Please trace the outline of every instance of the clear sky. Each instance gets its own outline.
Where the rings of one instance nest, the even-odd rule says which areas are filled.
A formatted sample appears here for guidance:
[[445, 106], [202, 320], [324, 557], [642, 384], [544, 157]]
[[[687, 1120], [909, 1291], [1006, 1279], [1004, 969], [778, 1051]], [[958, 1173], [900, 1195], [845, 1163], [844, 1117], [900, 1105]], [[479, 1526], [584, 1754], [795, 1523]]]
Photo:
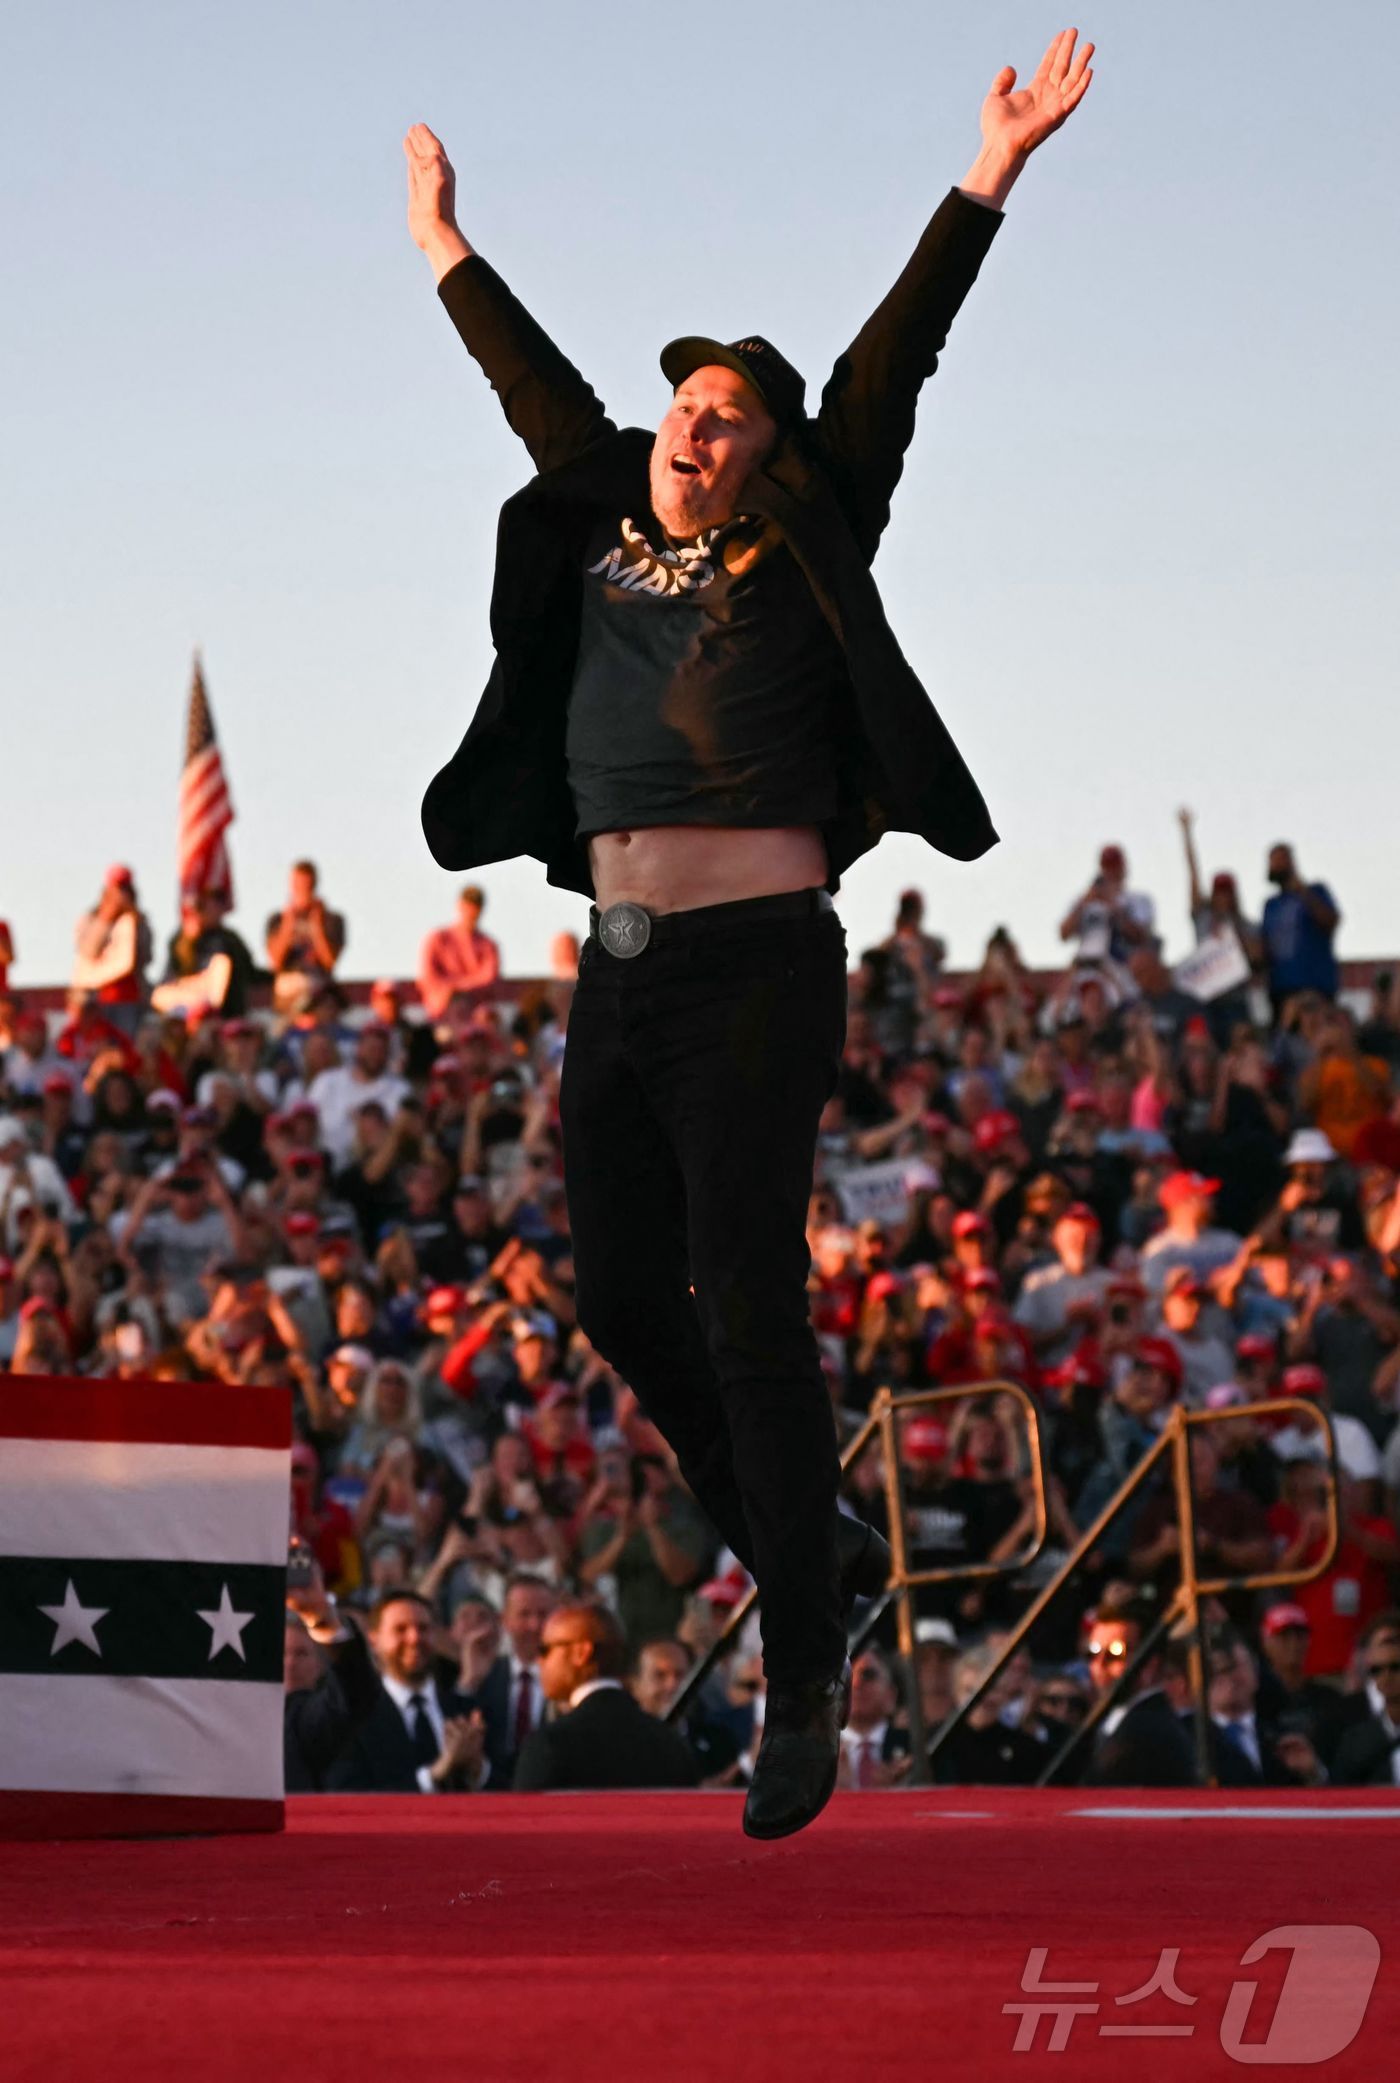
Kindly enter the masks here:
[[[199, 643], [239, 816], [231, 837], [243, 929], [257, 939], [293, 856], [309, 852], [350, 923], [349, 973], [411, 970], [420, 932], [450, 915], [455, 885], [430, 863], [417, 825], [421, 787], [458, 740], [490, 665], [486, 617], [496, 510], [529, 467], [452, 330], [404, 226], [403, 130], [428, 120], [457, 163], [462, 226], [587, 372], [620, 421], [653, 424], [665, 405], [655, 352], [674, 333], [766, 331], [816, 388], [976, 149], [978, 105], [1001, 63], [1029, 74], [1062, 18], [1037, 2], [751, 0], [743, 9], [252, 0], [227, 8], [81, 0], [10, 13], [0, 139], [5, 294], [0, 309], [0, 700], [4, 754], [0, 905], [19, 941], [18, 982], [66, 975], [72, 925], [110, 860], [132, 860], [159, 932], [173, 925], [176, 790], [191, 651]], [[1030, 164], [932, 385], [877, 571], [893, 624], [982, 782], [1004, 842], [972, 868], [890, 839], [848, 876], [842, 900], [854, 948], [877, 935], [903, 882], [919, 882], [958, 962], [1004, 919], [1033, 960], [1053, 956], [1056, 922], [1107, 838], [1122, 841], [1180, 951], [1187, 940], [1176, 806], [1198, 810], [1204, 867], [1233, 866], [1257, 909], [1268, 842], [1286, 835], [1342, 902], [1344, 952], [1394, 952], [1397, 789], [1397, 369], [1400, 11], [1393, 3], [1099, 5], [1095, 82], [1079, 112]], [[550, 934], [583, 910], [520, 862], [482, 876], [510, 970], [542, 967]]]

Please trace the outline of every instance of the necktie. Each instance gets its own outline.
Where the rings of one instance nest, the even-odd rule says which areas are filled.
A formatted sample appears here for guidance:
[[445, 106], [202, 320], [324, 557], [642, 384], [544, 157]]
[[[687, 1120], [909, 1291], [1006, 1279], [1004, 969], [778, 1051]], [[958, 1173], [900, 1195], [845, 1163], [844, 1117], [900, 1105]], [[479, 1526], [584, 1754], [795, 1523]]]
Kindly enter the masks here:
[[876, 1746], [873, 1738], [868, 1736], [861, 1739], [857, 1767], [857, 1788], [864, 1790], [872, 1789], [876, 1784]]
[[521, 1673], [518, 1686], [513, 1735], [513, 1746], [518, 1752], [533, 1729], [533, 1674], [526, 1666]]
[[411, 1738], [415, 1763], [420, 1766], [434, 1764], [439, 1754], [438, 1743], [426, 1708], [425, 1697], [422, 1693], [414, 1693], [410, 1696], [411, 1718]]

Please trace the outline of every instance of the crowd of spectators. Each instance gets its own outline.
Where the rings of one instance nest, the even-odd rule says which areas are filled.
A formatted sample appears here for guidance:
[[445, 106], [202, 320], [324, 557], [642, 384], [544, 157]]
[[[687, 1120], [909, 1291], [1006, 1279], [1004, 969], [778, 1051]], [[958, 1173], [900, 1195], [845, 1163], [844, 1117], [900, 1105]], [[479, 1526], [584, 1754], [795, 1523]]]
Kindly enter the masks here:
[[[338, 979], [348, 928], [300, 861], [256, 960], [216, 896], [190, 897], [156, 983], [153, 937], [128, 869], [114, 868], [81, 922], [67, 1015], [39, 1013], [6, 983], [12, 934], [0, 925], [0, 1366], [13, 1373], [292, 1384], [295, 1400], [287, 1657], [289, 1786], [442, 1791], [583, 1782], [741, 1784], [762, 1728], [763, 1674], [752, 1627], [738, 1633], [673, 1730], [658, 1723], [746, 1589], [635, 1399], [577, 1329], [556, 1105], [578, 946], [560, 935], [550, 980], [507, 987], [475, 886], [423, 944], [415, 987], [376, 982], [361, 1008]], [[1062, 922], [1067, 967], [1037, 978], [1000, 928], [975, 973], [951, 974], [917, 891], [904, 894], [890, 936], [854, 962], [844, 1065], [823, 1119], [810, 1209], [811, 1309], [840, 1433], [853, 1434], [878, 1388], [967, 1390], [902, 1420], [897, 1436], [914, 1565], [1006, 1564], [1003, 1575], [928, 1586], [918, 1594], [917, 1705], [931, 1730], [976, 1691], [1005, 1633], [1182, 1406], [1217, 1415], [1191, 1444], [1199, 1571], [1227, 1578], [1305, 1565], [1325, 1552], [1329, 1471], [1319, 1412], [1336, 1428], [1339, 1542], [1329, 1568], [1301, 1586], [1211, 1601], [1207, 1649], [1215, 1775], [1233, 1784], [1400, 1779], [1400, 1427], [1400, 992], [1379, 974], [1364, 1008], [1338, 999], [1337, 902], [1276, 846], [1257, 919], [1225, 873], [1205, 884], [1183, 815], [1194, 955], [1168, 970], [1154, 907], [1113, 845]], [[953, 1780], [1030, 1782], [1125, 1664], [1180, 1583], [1180, 1535], [1169, 1495], [1149, 1489], [1096, 1542], [1018, 1653], [938, 1755]], [[1199, 1770], [1185, 1724], [1186, 1646], [1167, 1638], [1069, 1770], [1117, 1783], [1187, 1783]], [[884, 1623], [858, 1657], [841, 1776], [855, 1788], [895, 1784], [909, 1772], [909, 1706]], [[1049, 1543], [1035, 1558], [1031, 1442], [1022, 1401], [986, 1382], [1018, 1384], [1039, 1416], [1048, 1486]], [[885, 1471], [872, 1449], [846, 1475], [846, 1508], [885, 1527]]]

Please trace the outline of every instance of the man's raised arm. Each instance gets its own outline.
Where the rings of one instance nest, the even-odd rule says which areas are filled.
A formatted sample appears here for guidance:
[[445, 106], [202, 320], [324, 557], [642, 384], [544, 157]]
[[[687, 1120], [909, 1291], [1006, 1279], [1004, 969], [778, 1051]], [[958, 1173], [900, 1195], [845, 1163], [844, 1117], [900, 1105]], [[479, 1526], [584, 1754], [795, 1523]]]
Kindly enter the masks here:
[[997, 74], [981, 110], [982, 145], [968, 173], [935, 214], [901, 276], [835, 366], [822, 398], [817, 433], [861, 545], [871, 558], [889, 517], [889, 505], [914, 428], [916, 402], [923, 383], [934, 372], [951, 323], [972, 285], [1001, 220], [1000, 213], [1028, 157], [1071, 114], [1091, 82], [1092, 43], [1075, 52], [1078, 30], [1068, 28], [1053, 39], [1030, 85], [1017, 92], [1015, 68], [1005, 67]]
[[440, 298], [464, 342], [497, 393], [512, 430], [524, 441], [538, 470], [545, 470], [567, 461], [613, 427], [592, 389], [486, 262], [476, 254], [456, 224], [455, 175], [441, 142], [425, 124], [412, 125], [404, 140], [409, 182], [408, 219], [411, 235], [432, 266]]

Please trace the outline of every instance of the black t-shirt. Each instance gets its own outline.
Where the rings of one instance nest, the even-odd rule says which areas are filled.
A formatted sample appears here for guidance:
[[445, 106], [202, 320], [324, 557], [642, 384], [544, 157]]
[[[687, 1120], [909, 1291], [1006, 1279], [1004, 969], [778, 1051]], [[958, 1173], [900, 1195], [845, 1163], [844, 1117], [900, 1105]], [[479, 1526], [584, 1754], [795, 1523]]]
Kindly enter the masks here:
[[579, 836], [640, 825], [821, 826], [838, 810], [836, 706], [846, 682], [844, 656], [787, 546], [756, 537], [752, 524], [736, 520], [679, 548], [651, 546], [665, 540], [651, 517], [599, 522], [587, 545], [579, 645], [568, 711], [566, 752]]

